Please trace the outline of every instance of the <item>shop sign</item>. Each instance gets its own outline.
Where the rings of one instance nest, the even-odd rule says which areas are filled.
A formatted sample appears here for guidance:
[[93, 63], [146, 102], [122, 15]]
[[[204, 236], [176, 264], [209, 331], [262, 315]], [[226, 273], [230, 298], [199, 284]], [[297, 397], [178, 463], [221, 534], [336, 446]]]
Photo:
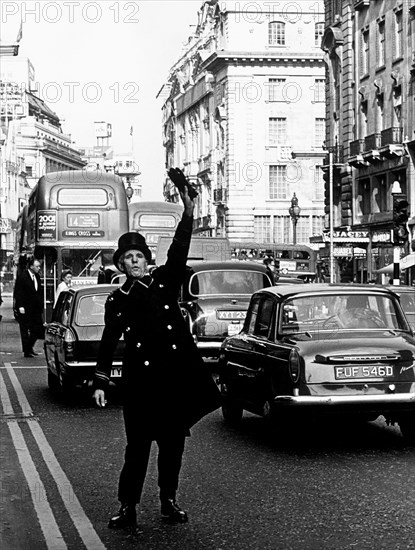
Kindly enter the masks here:
[[353, 247], [349, 247], [343, 246], [345, 247], [334, 247], [333, 249], [333, 253], [334, 257], [348, 257], [353, 258], [351, 257], [365, 258], [366, 256], [366, 252], [364, 249], [360, 248]]
[[380, 232], [374, 232], [372, 235], [372, 242], [377, 243], [391, 243], [392, 241], [391, 231], [384, 231]]
[[11, 233], [12, 228], [11, 221], [10, 219], [6, 218], [0, 218], [0, 233], [3, 234], [7, 234]]

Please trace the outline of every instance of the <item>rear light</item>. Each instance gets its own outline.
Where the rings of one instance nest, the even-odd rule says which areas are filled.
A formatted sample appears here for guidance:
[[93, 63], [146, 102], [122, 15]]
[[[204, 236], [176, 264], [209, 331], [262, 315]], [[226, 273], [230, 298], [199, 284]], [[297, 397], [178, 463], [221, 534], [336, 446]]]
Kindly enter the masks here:
[[65, 332], [64, 341], [64, 347], [66, 354], [67, 358], [69, 358], [73, 356], [75, 352], [76, 337], [75, 334], [72, 329], [68, 328], [67, 328]]
[[300, 358], [298, 352], [295, 350], [291, 350], [288, 362], [288, 366], [290, 375], [293, 382], [295, 383], [299, 380], [300, 374]]

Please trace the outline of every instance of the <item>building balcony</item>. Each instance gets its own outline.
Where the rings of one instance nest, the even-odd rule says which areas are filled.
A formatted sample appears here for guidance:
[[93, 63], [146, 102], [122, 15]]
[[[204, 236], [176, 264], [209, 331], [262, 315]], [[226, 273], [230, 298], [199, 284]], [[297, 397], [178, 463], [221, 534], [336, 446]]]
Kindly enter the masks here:
[[362, 155], [365, 151], [365, 140], [364, 138], [360, 138], [360, 139], [350, 142], [350, 155], [351, 157], [359, 155]]
[[400, 127], [393, 127], [386, 129], [381, 132], [381, 140], [382, 146], [379, 151], [382, 156], [389, 159], [394, 158], [401, 157], [405, 152], [403, 141], [403, 129]]
[[379, 149], [382, 145], [382, 137], [381, 133], [375, 133], [365, 137], [365, 151], [371, 151]]
[[403, 131], [402, 127], [392, 127], [387, 129], [386, 129], [381, 132], [381, 145], [384, 146], [392, 144], [402, 144], [402, 137]]
[[224, 188], [218, 188], [213, 190], [213, 203], [217, 205], [222, 204], [226, 204], [228, 200], [228, 190]]
[[209, 154], [198, 159], [198, 166], [199, 176], [200, 174], [201, 173], [206, 172], [211, 170], [211, 155]]

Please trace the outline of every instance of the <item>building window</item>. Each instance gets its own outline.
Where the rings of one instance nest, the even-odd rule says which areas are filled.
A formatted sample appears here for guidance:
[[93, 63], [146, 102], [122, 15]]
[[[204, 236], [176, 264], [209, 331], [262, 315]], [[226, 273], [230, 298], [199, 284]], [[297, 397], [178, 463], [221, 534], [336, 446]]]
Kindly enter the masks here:
[[315, 121], [315, 139], [314, 143], [315, 147], [322, 147], [325, 140], [325, 119], [323, 118], [316, 118]]
[[33, 175], [33, 167], [31, 166], [26, 166], [26, 174], [28, 177], [32, 177]]
[[315, 165], [314, 170], [314, 199], [317, 200], [324, 200], [324, 185], [323, 172], [321, 168], [322, 165]]
[[378, 94], [376, 97], [376, 109], [375, 113], [376, 119], [376, 132], [381, 132], [384, 128], [384, 98], [383, 94]]
[[269, 199], [287, 199], [287, 169], [286, 165], [270, 165], [269, 168]]
[[286, 79], [276, 78], [270, 78], [268, 82], [269, 90], [268, 100], [271, 102], [283, 101], [283, 89], [285, 85]]
[[286, 118], [269, 118], [269, 143], [273, 145], [280, 144], [285, 144], [287, 140], [287, 136], [286, 131], [287, 131]]
[[309, 243], [310, 233], [310, 224], [309, 217], [307, 216], [300, 216], [297, 223], [296, 234], [297, 239], [297, 243], [301, 244], [299, 243], [307, 244]]
[[314, 102], [324, 102], [325, 100], [325, 79], [315, 79], [315, 81], [314, 85], [312, 89], [314, 90]]
[[288, 243], [290, 235], [290, 228], [292, 225], [291, 219], [288, 215], [286, 216], [274, 216], [273, 238], [273, 242], [278, 243]]
[[367, 100], [362, 100], [360, 106], [359, 118], [360, 124], [360, 133], [358, 137], [363, 138], [367, 136], [368, 126], [368, 104]]
[[360, 50], [361, 60], [361, 76], [366, 75], [369, 71], [369, 30], [364, 30], [361, 35], [361, 46]]
[[382, 67], [385, 63], [385, 22], [381, 20], [378, 24], [377, 43], [377, 67]]
[[271, 220], [270, 216], [254, 216], [254, 237], [255, 241], [260, 242], [271, 242]]
[[318, 235], [322, 233], [324, 228], [324, 216], [312, 216], [312, 235]]
[[322, 39], [324, 32], [324, 22], [319, 22], [315, 24], [315, 46], [320, 48]]
[[268, 41], [269, 45], [276, 46], [285, 46], [285, 23], [281, 22], [274, 22], [269, 22], [268, 29]]
[[401, 126], [402, 118], [402, 97], [401, 86], [397, 86], [393, 88], [393, 126]]
[[402, 14], [402, 10], [395, 12], [394, 27], [394, 33], [393, 37], [394, 41], [394, 59], [402, 57], [403, 53], [403, 27]]

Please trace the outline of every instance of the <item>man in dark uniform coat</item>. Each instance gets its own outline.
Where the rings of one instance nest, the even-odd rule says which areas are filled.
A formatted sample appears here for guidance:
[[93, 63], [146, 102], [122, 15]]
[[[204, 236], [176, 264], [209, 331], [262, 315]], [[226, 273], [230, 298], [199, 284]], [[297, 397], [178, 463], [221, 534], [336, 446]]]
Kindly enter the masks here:
[[44, 338], [43, 316], [43, 292], [40, 275], [41, 262], [32, 256], [28, 261], [27, 268], [18, 275], [16, 281], [14, 289], [14, 306], [19, 324], [23, 351], [25, 357], [33, 357], [39, 354], [34, 350], [35, 340]]
[[151, 253], [140, 233], [127, 233], [121, 236], [113, 263], [128, 276], [126, 283], [110, 295], [106, 303], [105, 326], [98, 354], [94, 383], [94, 400], [100, 408], [106, 405], [105, 393], [109, 380], [113, 354], [122, 333], [126, 344], [122, 374], [123, 408], [127, 442], [124, 465], [119, 479], [118, 496], [121, 506], [119, 512], [110, 519], [109, 528], [118, 528], [136, 524], [136, 505], [140, 499], [147, 468], [152, 440], [156, 440], [159, 448], [158, 463], [158, 483], [160, 490], [161, 512], [164, 517], [174, 522], [187, 522], [187, 513], [178, 506], [176, 499], [179, 475], [186, 436], [190, 435], [189, 428], [204, 416], [220, 406], [220, 394], [195, 344], [178, 306], [178, 293], [184, 278], [192, 231], [194, 203], [186, 188], [180, 193], [184, 206], [184, 212], [170, 247], [166, 264], [153, 270], [150, 277], [146, 269], [151, 259]]

